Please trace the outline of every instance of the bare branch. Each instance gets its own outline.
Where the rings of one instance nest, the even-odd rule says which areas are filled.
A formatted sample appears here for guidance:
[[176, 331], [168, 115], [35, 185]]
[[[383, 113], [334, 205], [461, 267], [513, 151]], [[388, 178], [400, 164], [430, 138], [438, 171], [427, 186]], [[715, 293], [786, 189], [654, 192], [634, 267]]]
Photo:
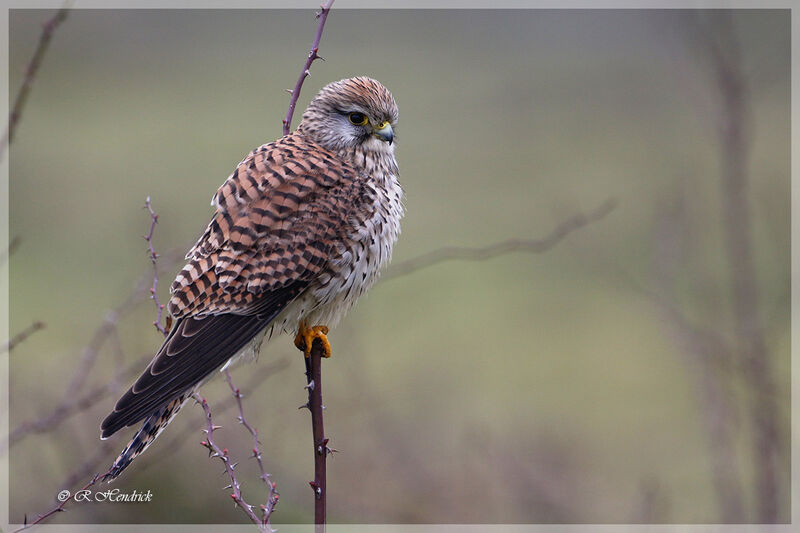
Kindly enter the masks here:
[[731, 281], [731, 292], [739, 358], [745, 368], [743, 375], [753, 394], [750, 408], [755, 437], [754, 456], [758, 501], [758, 523], [777, 523], [780, 518], [780, 505], [779, 461], [782, 441], [778, 427], [778, 407], [775, 402], [774, 374], [761, 323], [756, 272], [752, 241], [752, 220], [748, 198], [749, 178], [747, 169], [751, 142], [750, 129], [750, 100], [737, 38], [730, 13], [723, 11], [714, 14], [713, 23], [706, 24], [699, 37], [710, 60], [721, 102], [719, 127], [723, 229]]
[[[79, 396], [85, 386], [91, 371], [100, 353], [101, 349], [109, 339], [115, 338], [120, 321], [132, 311], [150, 285], [150, 277], [145, 275], [140, 278], [131, 294], [119, 305], [107, 313], [102, 323], [95, 331], [75, 369], [71, 380], [60, 402], [49, 413], [34, 420], [21, 423], [10, 432], [8, 439], [0, 444], [0, 454], [10, 446], [18, 442], [29, 434], [46, 432], [63, 423], [68, 417], [92, 407], [100, 399], [116, 391], [117, 380], [97, 386]], [[151, 359], [152, 355], [145, 355], [124, 369], [118, 371], [117, 376], [131, 376], [140, 371], [142, 365]], [[171, 263], [175, 254], [172, 250], [167, 253]]]
[[[116, 383], [112, 382], [94, 387], [76, 399], [66, 398], [47, 414], [35, 419], [23, 422], [10, 431], [7, 441], [0, 450], [4, 452], [5, 446], [12, 446], [30, 434], [45, 433], [53, 430], [74, 415], [84, 411], [96, 405], [98, 401], [116, 392]], [[140, 372], [142, 366], [152, 359], [151, 355], [147, 354], [125, 368], [119, 375], [125, 377], [132, 377]]]
[[463, 260], [480, 261], [517, 251], [532, 253], [542, 253], [552, 248], [573, 232], [603, 218], [616, 208], [618, 202], [613, 198], [607, 200], [597, 208], [588, 214], [577, 214], [562, 222], [546, 237], [539, 239], [510, 239], [483, 247], [461, 247], [453, 246], [443, 247], [394, 265], [382, 276], [382, 280], [394, 279], [437, 264], [449, 260]]
[[0, 159], [2, 159], [9, 144], [12, 142], [16, 127], [21, 117], [23, 109], [31, 90], [37, 72], [47, 51], [55, 31], [58, 27], [66, 18], [69, 11], [67, 7], [62, 7], [55, 15], [44, 24], [37, 47], [26, 69], [26, 74], [21, 88], [16, 97], [10, 114], [7, 128], [0, 145]]
[[167, 318], [167, 327], [161, 325], [165, 305], [160, 303], [157, 292], [158, 286], [158, 273], [157, 260], [159, 256], [155, 251], [152, 240], [153, 238], [155, 227], [158, 221], [158, 216], [152, 208], [150, 195], [146, 199], [144, 208], [148, 209], [151, 219], [151, 224], [148, 234], [144, 237], [148, 244], [148, 248], [149, 256], [153, 266], [153, 282], [150, 291], [150, 297], [154, 302], [157, 312], [156, 319], [153, 323], [156, 329], [166, 337], [170, 328], [170, 317]]
[[206, 400], [197, 393], [193, 393], [193, 397], [201, 406], [205, 414], [206, 420], [206, 439], [200, 444], [209, 450], [209, 457], [216, 457], [220, 459], [224, 465], [225, 470], [230, 480], [230, 484], [224, 488], [232, 489], [231, 497], [235, 503], [262, 532], [272, 533], [273, 531], [266, 522], [263, 522], [255, 513], [252, 505], [247, 503], [242, 497], [240, 484], [234, 471], [236, 464], [232, 463], [227, 450], [219, 447], [215, 442], [213, 438], [213, 432], [220, 427], [213, 424], [211, 412]]
[[271, 515], [274, 510], [279, 498], [275, 483], [271, 480], [271, 476], [265, 470], [262, 459], [262, 454], [258, 437], [258, 431], [247, 422], [244, 414], [242, 402], [242, 395], [239, 389], [234, 386], [229, 370], [227, 368], [224, 372], [229, 386], [234, 396], [239, 412], [238, 420], [250, 433], [253, 438], [253, 446], [252, 453], [257, 462], [260, 472], [260, 478], [267, 486], [269, 493], [267, 504], [262, 507], [263, 515], [262, 520], [264, 524], [269, 524]]
[[[32, 522], [28, 523], [26, 517], [24, 526], [11, 533], [18, 533], [33, 527], [41, 523], [53, 515], [65, 511], [65, 505], [71, 500], [70, 496], [49, 511], [39, 516]], [[95, 476], [85, 485], [79, 490], [84, 491], [90, 489], [99, 479], [101, 474], [95, 474]]]
[[[253, 393], [266, 383], [268, 378], [289, 367], [289, 362], [288, 358], [281, 358], [269, 364], [259, 366], [252, 374], [249, 380], [241, 390]], [[165, 459], [178, 450], [185, 444], [186, 440], [185, 436], [196, 429], [196, 424], [193, 420], [187, 422], [180, 430], [172, 432], [172, 440], [163, 444], [161, 453], [150, 461], [140, 466], [139, 472]], [[236, 404], [236, 398], [232, 396], [222, 401], [214, 408], [218, 416], [225, 414]]]
[[292, 119], [299, 96], [304, 82], [310, 72], [309, 70], [313, 62], [317, 59], [324, 59], [318, 55], [319, 47], [325, 23], [334, 0], [328, 0], [327, 3], [321, 6], [321, 10], [317, 15], [319, 22], [316, 34], [313, 43], [296, 84], [292, 91], [289, 106], [286, 117], [282, 120], [283, 128], [283, 135], [288, 135], [290, 131]]
[[318, 527], [315, 531], [319, 533], [324, 533], [326, 521], [326, 501], [327, 497], [326, 474], [326, 463], [327, 455], [333, 451], [328, 445], [329, 439], [325, 437], [323, 416], [321, 363], [324, 351], [323, 346], [319, 339], [314, 338], [310, 356], [305, 358], [308, 398], [308, 403], [302, 407], [307, 407], [311, 413], [315, 466], [315, 479], [309, 483], [315, 495], [315, 523]]
[[[666, 332], [678, 348], [689, 368], [689, 374], [694, 382], [700, 414], [705, 422], [704, 427], [707, 432], [710, 455], [711, 475], [720, 512], [720, 521], [726, 523], [743, 523], [746, 517], [739, 465], [736, 459], [735, 441], [733, 437], [736, 409], [727, 379], [736, 369], [735, 349], [716, 331], [693, 324], [680, 309], [671, 304], [666, 298], [644, 291], [656, 305]], [[672, 209], [663, 209], [656, 225], [653, 283], [661, 293], [668, 294], [674, 287], [677, 273], [685, 267], [682, 260], [687, 246], [687, 237], [692, 233], [687, 231], [683, 199], [681, 196]]]
[[18, 345], [37, 332], [45, 328], [45, 324], [40, 321], [36, 321], [13, 337], [0, 349], [0, 353], [5, 352], [10, 352]]

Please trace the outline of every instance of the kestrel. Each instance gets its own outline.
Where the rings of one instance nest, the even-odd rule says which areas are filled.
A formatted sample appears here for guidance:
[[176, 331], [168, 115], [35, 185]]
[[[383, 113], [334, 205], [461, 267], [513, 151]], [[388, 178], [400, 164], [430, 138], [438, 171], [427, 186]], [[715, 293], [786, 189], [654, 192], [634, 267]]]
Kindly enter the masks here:
[[392, 95], [380, 82], [363, 76], [334, 82], [324, 87], [309, 104], [296, 131], [250, 152], [213, 196], [214, 216], [203, 234], [186, 256], [188, 262], [171, 285], [168, 309], [175, 321], [166, 339], [151, 362], [102, 423], [103, 440], [123, 428], [144, 421], [139, 430], [117, 458], [104, 479], [114, 479], [155, 440], [197, 388], [215, 372], [244, 355], [255, 355], [264, 340], [283, 332], [295, 333], [295, 344], [309, 354], [314, 338], [319, 338], [330, 357], [326, 333], [376, 281], [381, 267], [389, 261], [400, 230], [403, 207], [393, 140], [399, 111]]

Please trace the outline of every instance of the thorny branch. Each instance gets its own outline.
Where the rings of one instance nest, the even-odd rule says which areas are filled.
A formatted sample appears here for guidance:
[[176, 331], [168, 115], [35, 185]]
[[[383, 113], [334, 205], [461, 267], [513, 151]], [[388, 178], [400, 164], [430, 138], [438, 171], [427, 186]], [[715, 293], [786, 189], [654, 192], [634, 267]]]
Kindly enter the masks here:
[[617, 200], [612, 198], [607, 200], [596, 209], [587, 214], [577, 214], [560, 223], [549, 235], [540, 239], [510, 239], [483, 247], [461, 247], [453, 246], [443, 247], [403, 262], [394, 264], [382, 277], [383, 281], [403, 276], [448, 260], [470, 260], [475, 261], [484, 260], [517, 251], [533, 253], [542, 253], [552, 248], [573, 232], [603, 218], [616, 208]]
[[50, 19], [44, 24], [37, 47], [32, 58], [27, 67], [25, 77], [21, 88], [16, 97], [9, 116], [9, 120], [7, 128], [0, 145], [0, 160], [4, 155], [6, 150], [13, 139], [14, 134], [22, 114], [23, 109], [31, 90], [37, 72], [48, 49], [54, 33], [57, 28], [66, 18], [69, 11], [67, 7], [63, 7]]
[[[41, 523], [53, 515], [60, 512], [64, 512], [66, 504], [71, 500], [71, 498], [67, 498], [49, 511], [38, 516], [34, 521], [29, 523], [26, 514], [23, 527], [16, 529], [13, 533], [18, 533], [33, 527]], [[98, 473], [85, 485], [79, 490], [84, 491], [94, 486], [99, 479], [101, 475]]]
[[168, 315], [165, 327], [161, 325], [165, 305], [160, 303], [157, 292], [159, 279], [158, 278], [158, 271], [157, 262], [159, 255], [155, 251], [152, 240], [153, 238], [155, 227], [158, 221], [158, 216], [152, 208], [150, 196], [146, 197], [145, 206], [151, 216], [151, 223], [149, 231], [144, 237], [148, 244], [148, 248], [149, 256], [153, 266], [153, 282], [150, 291], [150, 297], [154, 302], [157, 312], [156, 319], [153, 323], [156, 329], [166, 337], [169, 333], [171, 319]]
[[302, 70], [294, 88], [291, 92], [291, 97], [286, 117], [282, 120], [283, 128], [283, 135], [288, 135], [290, 131], [292, 119], [303, 84], [306, 78], [310, 73], [309, 69], [314, 61], [318, 59], [325, 61], [318, 53], [320, 43], [325, 23], [334, 0], [328, 0], [327, 3], [321, 6], [321, 10], [317, 15], [319, 22], [316, 34], [311, 48]]
[[[98, 468], [102, 464], [107, 462], [109, 457], [116, 452], [115, 442], [111, 440], [102, 441], [96, 453], [68, 474], [58, 487], [68, 488], [74, 486], [79, 480], [84, 479]], [[245, 384], [243, 390], [253, 392], [266, 383], [269, 377], [289, 367], [289, 359], [283, 358], [262, 367], [252, 375], [250, 380]], [[172, 442], [163, 446], [164, 452], [149, 463], [145, 463], [143, 469], [165, 459], [185, 444], [187, 435], [196, 430], [196, 421], [192, 420], [176, 432]], [[217, 414], [224, 414], [237, 402], [233, 396], [217, 405]], [[128, 368], [139, 371], [144, 361], [139, 361]], [[88, 400], [92, 398], [92, 394], [86, 394], [80, 402], [82, 408], [88, 408], [83, 405], [84, 399], [88, 405]], [[54, 513], [50, 513], [40, 518], [40, 522]], [[277, 502], [277, 493], [272, 508]], [[42, 428], [45, 431], [52, 428]], [[74, 410], [70, 414], [78, 411]], [[148, 355], [147, 360], [151, 359]]]
[[328, 445], [329, 439], [325, 437], [323, 416], [324, 406], [322, 402], [322, 387], [321, 366], [323, 347], [319, 340], [315, 338], [309, 357], [305, 358], [308, 396], [308, 402], [300, 408], [308, 408], [311, 413], [314, 454], [315, 460], [315, 479], [309, 483], [315, 495], [315, 515], [316, 533], [324, 533], [326, 521], [326, 505], [327, 495], [326, 472], [326, 462], [328, 454], [333, 451]]
[[[240, 389], [247, 392], [253, 393], [266, 383], [270, 377], [290, 367], [289, 358], [282, 358], [265, 365], [259, 365], [259, 368], [253, 372], [246, 384]], [[177, 452], [186, 442], [185, 434], [186, 435], [196, 430], [196, 420], [191, 420], [187, 422], [177, 431], [172, 432], [172, 440], [165, 442], [162, 448], [164, 450], [158, 457], [152, 458], [150, 462], [139, 467], [140, 472], [150, 467], [167, 458], [173, 453]], [[218, 403], [215, 407], [216, 416], [225, 415], [236, 403], [236, 398], [232, 396]]]
[[228, 384], [234, 396], [239, 412], [238, 420], [250, 433], [253, 438], [253, 446], [252, 453], [257, 462], [260, 472], [260, 478], [267, 486], [269, 493], [267, 504], [262, 507], [263, 513], [263, 523], [268, 524], [272, 513], [278, 503], [279, 495], [276, 488], [276, 484], [271, 480], [271, 476], [265, 470], [262, 459], [262, 454], [258, 437], [258, 431], [251, 425], [247, 421], [244, 414], [242, 400], [242, 395], [239, 388], [234, 386], [229, 370], [227, 368], [224, 373]]
[[270, 533], [274, 532], [268, 524], [269, 516], [266, 512], [266, 506], [264, 506], [265, 515], [263, 519], [259, 518], [254, 511], [253, 506], [245, 501], [242, 497], [240, 483], [237, 478], [235, 472], [235, 468], [238, 463], [232, 463], [227, 448], [220, 448], [215, 442], [213, 438], [213, 432], [221, 427], [213, 424], [211, 412], [206, 400], [197, 393], [193, 393], [193, 398], [201, 405], [206, 417], [206, 439], [201, 441], [201, 445], [205, 447], [209, 450], [209, 457], [215, 457], [220, 459], [230, 480], [230, 484], [223, 488], [228, 489], [232, 489], [231, 497], [235, 503], [262, 532]]

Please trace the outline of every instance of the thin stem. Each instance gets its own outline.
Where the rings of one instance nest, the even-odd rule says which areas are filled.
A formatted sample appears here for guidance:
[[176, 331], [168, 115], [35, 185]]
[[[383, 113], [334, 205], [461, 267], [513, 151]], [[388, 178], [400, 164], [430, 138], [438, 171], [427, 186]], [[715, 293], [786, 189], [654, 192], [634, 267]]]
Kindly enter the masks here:
[[272, 529], [257, 516], [254, 511], [253, 506], [245, 501], [242, 496], [240, 483], [234, 471], [236, 464], [231, 462], [227, 449], [220, 448], [213, 439], [213, 432], [220, 427], [213, 424], [211, 411], [206, 400], [197, 393], [193, 393], [193, 397], [201, 406], [205, 414], [206, 420], [206, 439], [200, 444], [209, 450], [209, 457], [217, 457], [224, 464], [224, 468], [230, 480], [230, 484], [224, 487], [232, 489], [231, 497], [236, 505], [243, 511], [254, 524], [258, 527], [259, 531], [266, 533], [271, 533]]
[[290, 131], [292, 119], [303, 84], [305, 80], [309, 75], [309, 70], [313, 62], [318, 59], [324, 60], [318, 53], [320, 43], [325, 23], [334, 0], [328, 0], [327, 3], [321, 6], [321, 10], [317, 15], [319, 22], [316, 34], [313, 43], [296, 84], [292, 91], [289, 106], [286, 117], [282, 120], [283, 128], [283, 135], [288, 135]]
[[57, 28], [66, 18], [69, 11], [67, 7], [62, 7], [55, 15], [44, 24], [37, 47], [32, 58], [27, 67], [25, 77], [21, 88], [16, 97], [10, 114], [7, 128], [3, 138], [0, 142], [0, 160], [4, 155], [6, 149], [13, 139], [14, 134], [22, 114], [23, 109], [31, 90], [37, 72], [48, 49], [54, 33]]
[[[60, 512], [64, 512], [66, 504], [71, 500], [70, 493], [67, 493], [67, 497], [56, 506], [47, 512], [38, 516], [33, 522], [27, 523], [27, 515], [25, 518], [24, 526], [11, 533], [17, 533], [33, 527], [41, 523], [48, 518], [53, 515]], [[100, 474], [96, 474], [93, 478], [77, 492], [83, 492], [94, 486], [101, 476]]]
[[465, 247], [451, 246], [439, 248], [403, 262], [394, 264], [382, 277], [383, 281], [403, 276], [448, 260], [484, 260], [516, 251], [520, 251], [532, 253], [542, 253], [552, 248], [573, 232], [605, 217], [617, 207], [617, 200], [612, 198], [607, 200], [594, 210], [587, 214], [579, 213], [563, 221], [548, 235], [540, 239], [509, 239], [483, 247]]
[[749, 177], [748, 172], [751, 141], [750, 116], [750, 98], [736, 34], [729, 14], [721, 14], [704, 34], [720, 97], [721, 109], [719, 129], [721, 174], [722, 220], [725, 246], [730, 274], [735, 333], [742, 363], [746, 369], [744, 376], [753, 394], [750, 406], [755, 439], [754, 450], [754, 463], [756, 470], [758, 521], [762, 523], [777, 523], [781, 512], [781, 487], [778, 474], [782, 440], [779, 429], [778, 407], [775, 403], [774, 373], [761, 322], [758, 287], [752, 240], [752, 220], [749, 203]]
[[244, 414], [242, 400], [242, 394], [239, 389], [233, 383], [229, 370], [225, 369], [224, 373], [228, 384], [234, 396], [239, 412], [238, 421], [251, 433], [253, 440], [253, 446], [252, 453], [257, 462], [260, 472], [260, 479], [267, 485], [268, 491], [268, 499], [266, 504], [262, 506], [263, 515], [261, 523], [268, 524], [271, 516], [279, 500], [276, 483], [271, 480], [271, 476], [266, 471], [263, 464], [260, 443], [258, 439], [258, 431], [247, 422]]
[[321, 365], [323, 350], [322, 344], [315, 338], [310, 355], [305, 359], [308, 396], [308, 407], [311, 413], [314, 452], [315, 478], [310, 484], [315, 494], [315, 523], [317, 533], [324, 533], [326, 521], [326, 499], [327, 495], [326, 480], [326, 463], [327, 455], [332, 451], [328, 446], [329, 439], [325, 437], [323, 415]]
[[154, 302], [157, 312], [156, 319], [153, 323], [156, 329], [166, 337], [168, 334], [170, 326], [170, 320], [168, 316], [166, 328], [161, 325], [165, 305], [160, 303], [157, 292], [158, 284], [158, 271], [157, 262], [159, 255], [155, 250], [152, 242], [155, 228], [158, 221], [158, 216], [153, 210], [149, 195], [146, 199], [144, 207], [148, 210], [151, 218], [151, 223], [149, 231], [144, 237], [148, 244], [148, 251], [153, 267], [153, 282], [150, 291], [150, 297]]
[[13, 337], [0, 349], [0, 353], [5, 352], [11, 352], [16, 346], [25, 341], [28, 337], [45, 328], [45, 324], [40, 321], [36, 321]]

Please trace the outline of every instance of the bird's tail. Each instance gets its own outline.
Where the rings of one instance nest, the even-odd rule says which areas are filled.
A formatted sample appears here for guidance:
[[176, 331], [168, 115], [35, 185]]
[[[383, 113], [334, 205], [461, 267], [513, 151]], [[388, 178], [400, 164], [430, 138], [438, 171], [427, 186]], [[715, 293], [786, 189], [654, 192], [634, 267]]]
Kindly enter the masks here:
[[103, 481], [111, 482], [139, 455], [145, 451], [167, 426], [190, 397], [191, 393], [187, 392], [164, 405], [147, 417], [139, 430], [119, 455], [109, 470], [103, 477]]

